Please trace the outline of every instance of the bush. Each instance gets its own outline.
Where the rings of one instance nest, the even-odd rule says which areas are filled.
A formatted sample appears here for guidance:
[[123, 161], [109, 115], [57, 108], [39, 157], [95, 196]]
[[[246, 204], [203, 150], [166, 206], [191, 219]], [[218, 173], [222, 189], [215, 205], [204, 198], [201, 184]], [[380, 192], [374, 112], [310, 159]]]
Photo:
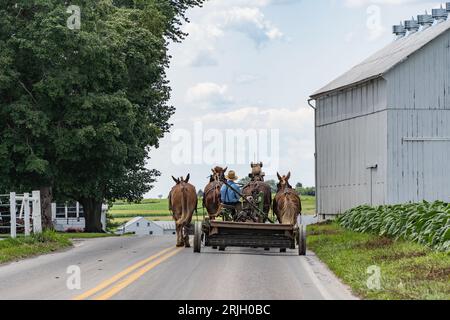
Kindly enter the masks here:
[[440, 251], [450, 251], [450, 204], [438, 201], [433, 203], [424, 201], [423, 203], [373, 207], [367, 206], [362, 206], [349, 210], [342, 216], [338, 220], [341, 226], [354, 231], [372, 233], [382, 236], [388, 236], [397, 239], [403, 239], [419, 243]]
[[33, 234], [29, 237], [19, 238], [20, 240], [18, 241], [28, 242], [29, 244], [42, 243], [57, 243], [65, 245], [71, 245], [71, 243], [65, 236], [60, 234], [53, 230], [46, 230], [41, 233]]
[[296, 189], [297, 193], [303, 196], [316, 196], [315, 187], [297, 187]]

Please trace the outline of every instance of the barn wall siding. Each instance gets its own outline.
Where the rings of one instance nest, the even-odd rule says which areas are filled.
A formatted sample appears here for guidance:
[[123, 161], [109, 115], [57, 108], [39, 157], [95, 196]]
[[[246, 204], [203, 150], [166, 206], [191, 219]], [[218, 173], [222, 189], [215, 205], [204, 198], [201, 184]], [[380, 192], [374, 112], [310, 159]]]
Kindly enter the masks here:
[[442, 200], [450, 202], [450, 110], [423, 110], [389, 110], [388, 115], [388, 179], [387, 202], [394, 204], [399, 203]]
[[348, 89], [344, 91], [337, 92], [328, 96], [323, 97], [317, 100], [317, 108], [318, 112], [317, 125], [321, 126], [324, 125], [357, 117], [365, 116], [372, 113], [381, 111], [386, 109], [387, 104], [386, 87], [386, 81], [383, 79], [377, 79], [358, 87]]
[[448, 31], [430, 43], [385, 75], [387, 83], [388, 119], [388, 179], [387, 202], [392, 203], [418, 202], [424, 200], [432, 201], [437, 200], [450, 201], [450, 50], [450, 34]]
[[450, 110], [450, 32], [447, 32], [436, 39], [415, 53], [384, 76], [388, 84], [387, 89], [387, 104], [389, 108], [400, 109], [427, 109], [431, 110], [438, 109]]
[[[386, 178], [387, 136], [386, 138], [387, 113], [385, 111], [317, 127], [317, 134], [318, 144], [317, 157], [318, 175], [317, 180], [318, 214], [330, 215], [342, 213], [349, 209], [362, 204], [384, 204], [385, 200], [386, 188], [385, 184]], [[367, 169], [373, 165], [378, 165], [378, 169]]]

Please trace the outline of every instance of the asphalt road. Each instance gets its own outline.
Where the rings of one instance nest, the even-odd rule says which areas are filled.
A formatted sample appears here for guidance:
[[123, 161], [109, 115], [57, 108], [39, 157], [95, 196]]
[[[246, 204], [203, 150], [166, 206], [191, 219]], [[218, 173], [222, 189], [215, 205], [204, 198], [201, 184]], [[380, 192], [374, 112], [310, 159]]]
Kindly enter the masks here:
[[[316, 257], [313, 253], [308, 253], [306, 257], [299, 257], [294, 250], [282, 254], [274, 250], [267, 252], [257, 249], [227, 249], [226, 253], [206, 248], [202, 254], [194, 254], [192, 249], [178, 249], [174, 247], [175, 239], [172, 235], [165, 237], [128, 237], [82, 240], [75, 242], [75, 247], [66, 251], [42, 256], [0, 266], [0, 299], [99, 299], [144, 299], [156, 300], [201, 299], [281, 300], [354, 299], [352, 295]], [[82, 288], [76, 288], [79, 282]], [[80, 274], [78, 283], [78, 269]]]

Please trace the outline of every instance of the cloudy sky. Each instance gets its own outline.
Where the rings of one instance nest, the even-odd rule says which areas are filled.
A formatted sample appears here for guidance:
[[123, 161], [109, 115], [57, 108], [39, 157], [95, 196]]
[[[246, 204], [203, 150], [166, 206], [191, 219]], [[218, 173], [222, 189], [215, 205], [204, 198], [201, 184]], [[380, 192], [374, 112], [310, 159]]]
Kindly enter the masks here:
[[249, 163], [254, 160], [265, 162], [268, 179], [275, 178], [276, 171], [283, 173], [292, 172], [291, 183], [301, 182], [309, 186], [314, 185], [314, 115], [307, 103], [309, 95], [393, 40], [391, 26], [438, 6], [440, 2], [413, 0], [208, 0], [204, 7], [191, 10], [188, 15], [192, 23], [183, 27], [190, 35], [182, 44], [171, 44], [170, 53], [173, 57], [168, 75], [173, 89], [171, 102], [178, 110], [172, 119], [173, 131], [161, 141], [161, 148], [151, 151], [151, 159], [148, 165], [161, 171], [162, 175], [148, 197], [166, 196], [173, 184], [171, 175], [178, 177], [190, 173], [193, 184], [199, 189], [204, 189], [211, 168], [216, 165], [229, 165], [241, 178], [249, 173]]

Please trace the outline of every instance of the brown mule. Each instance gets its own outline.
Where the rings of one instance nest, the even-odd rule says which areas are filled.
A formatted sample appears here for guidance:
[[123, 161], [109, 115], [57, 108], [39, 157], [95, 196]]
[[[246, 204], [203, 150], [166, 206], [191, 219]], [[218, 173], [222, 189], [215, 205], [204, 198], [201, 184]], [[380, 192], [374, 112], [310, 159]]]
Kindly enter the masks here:
[[197, 211], [197, 195], [195, 187], [189, 183], [190, 176], [189, 173], [185, 179], [181, 178], [177, 179], [172, 177], [176, 184], [172, 189], [169, 195], [169, 209], [172, 213], [176, 224], [177, 242], [176, 246], [190, 248], [189, 237], [189, 231], [194, 211]]
[[[251, 180], [249, 183], [242, 188], [242, 192], [245, 197], [251, 197], [256, 198], [261, 192], [263, 195], [263, 211], [266, 217], [268, 218], [272, 203], [272, 192], [271, 188], [268, 184], [264, 182], [265, 173], [262, 171], [263, 163], [251, 163], [251, 168], [252, 170], [249, 176]], [[259, 219], [261, 223], [266, 223], [265, 219]]]
[[223, 169], [222, 167], [216, 167], [212, 170], [212, 174], [210, 178], [210, 181], [204, 190], [203, 201], [203, 206], [206, 210], [211, 220], [215, 220], [219, 213], [221, 200], [220, 197], [220, 191], [224, 183], [225, 179], [225, 174], [228, 168]]
[[[256, 198], [260, 192], [263, 194], [263, 211], [268, 218], [271, 207], [272, 201], [272, 192], [271, 188], [267, 183], [260, 181], [250, 181], [247, 185], [243, 187], [242, 192], [245, 197], [252, 197]], [[258, 219], [260, 223], [266, 223], [262, 219]]]
[[291, 174], [290, 172], [285, 176], [280, 176], [279, 172], [277, 175], [279, 180], [278, 187], [278, 191], [275, 197], [273, 204], [273, 211], [277, 218], [280, 224], [285, 224], [296, 225], [298, 217], [301, 213], [302, 209], [301, 200], [299, 196], [289, 183]]

